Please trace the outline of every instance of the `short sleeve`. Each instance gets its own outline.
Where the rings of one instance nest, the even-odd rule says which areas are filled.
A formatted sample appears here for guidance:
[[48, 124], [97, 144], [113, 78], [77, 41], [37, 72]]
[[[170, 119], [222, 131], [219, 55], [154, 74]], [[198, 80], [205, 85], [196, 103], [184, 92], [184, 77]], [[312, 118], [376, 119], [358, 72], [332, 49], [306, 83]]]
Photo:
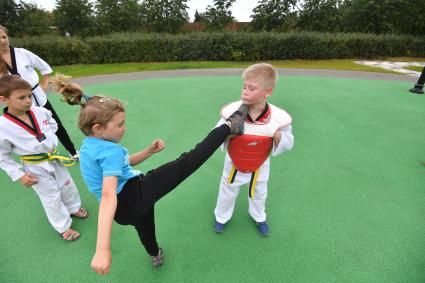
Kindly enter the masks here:
[[123, 171], [126, 155], [127, 155], [125, 151], [121, 148], [117, 147], [112, 147], [114, 148], [108, 148], [107, 153], [99, 157], [99, 163], [101, 167], [103, 172], [103, 176], [123, 176]]

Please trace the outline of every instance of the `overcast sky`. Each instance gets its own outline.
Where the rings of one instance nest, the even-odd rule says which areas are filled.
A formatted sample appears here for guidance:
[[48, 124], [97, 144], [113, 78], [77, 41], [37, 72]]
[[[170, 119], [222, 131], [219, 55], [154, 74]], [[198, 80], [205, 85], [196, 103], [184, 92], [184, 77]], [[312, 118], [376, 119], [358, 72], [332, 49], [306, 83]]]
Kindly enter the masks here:
[[[232, 7], [232, 14], [238, 21], [242, 22], [251, 21], [250, 17], [252, 13], [252, 9], [258, 5], [258, 0], [236, 0]], [[193, 20], [194, 15], [196, 10], [203, 13], [208, 5], [213, 5], [213, 0], [189, 0], [187, 4], [189, 8], [188, 11], [189, 17]], [[24, 2], [29, 2], [36, 3], [40, 7], [49, 10], [55, 9], [56, 0], [38, 0], [36, 1], [32, 0], [28, 0]]]

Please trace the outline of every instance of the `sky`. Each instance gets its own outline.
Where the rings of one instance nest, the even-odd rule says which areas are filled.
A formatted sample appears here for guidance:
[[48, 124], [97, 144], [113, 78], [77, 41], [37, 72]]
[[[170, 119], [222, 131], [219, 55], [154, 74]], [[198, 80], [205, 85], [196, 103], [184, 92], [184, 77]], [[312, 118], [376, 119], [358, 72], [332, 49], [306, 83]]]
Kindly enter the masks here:
[[[251, 21], [250, 17], [254, 8], [258, 5], [258, 0], [237, 0], [233, 3], [232, 10], [232, 14], [236, 19], [236, 20], [240, 22], [244, 22]], [[213, 0], [189, 0], [186, 5], [189, 7], [188, 12], [190, 19], [193, 20], [196, 9], [200, 13], [205, 11], [206, 7], [209, 5], [213, 6]], [[53, 10], [55, 6], [57, 0], [38, 0], [36, 1], [32, 0], [28, 0], [24, 2], [29, 2], [36, 3], [40, 7], [47, 10]]]

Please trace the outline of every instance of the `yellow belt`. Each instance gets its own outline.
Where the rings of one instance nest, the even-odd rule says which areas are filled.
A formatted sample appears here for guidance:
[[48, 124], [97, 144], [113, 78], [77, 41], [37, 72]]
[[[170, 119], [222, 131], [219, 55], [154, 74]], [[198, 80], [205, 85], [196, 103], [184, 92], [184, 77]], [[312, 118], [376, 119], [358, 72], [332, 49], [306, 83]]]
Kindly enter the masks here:
[[43, 153], [39, 154], [27, 155], [20, 156], [21, 160], [25, 163], [34, 164], [38, 164], [44, 162], [56, 160], [60, 161], [63, 165], [68, 166], [73, 166], [76, 162], [73, 158], [57, 154], [58, 152], [56, 148], [52, 153]]
[[[252, 198], [254, 197], [256, 182], [257, 184], [257, 180], [259, 173], [259, 167], [258, 169], [251, 173], [251, 180], [250, 180], [248, 193], [250, 198]], [[238, 171], [237, 169], [233, 164], [229, 175], [227, 181], [231, 184], [233, 183], [237, 173], [238, 173]]]

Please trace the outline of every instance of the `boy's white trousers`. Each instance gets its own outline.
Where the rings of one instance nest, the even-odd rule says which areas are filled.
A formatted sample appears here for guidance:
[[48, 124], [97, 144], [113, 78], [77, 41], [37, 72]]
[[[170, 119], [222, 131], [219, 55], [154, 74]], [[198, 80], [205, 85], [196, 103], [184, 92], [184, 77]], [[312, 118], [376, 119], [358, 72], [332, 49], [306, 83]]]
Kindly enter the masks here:
[[215, 208], [214, 213], [217, 221], [224, 224], [231, 219], [234, 209], [236, 199], [240, 191], [242, 185], [246, 185], [242, 190], [248, 199], [249, 207], [249, 213], [256, 223], [266, 221], [266, 216], [265, 207], [267, 195], [267, 183], [269, 178], [270, 164], [270, 159], [268, 158], [259, 169], [259, 171], [256, 184], [254, 188], [253, 196], [251, 199], [248, 194], [249, 185], [252, 177], [252, 173], [245, 173], [237, 172], [235, 177], [233, 183], [229, 183], [228, 178], [232, 168], [233, 164], [228, 154], [226, 154], [225, 162], [218, 195], [216, 208]]
[[81, 202], [79, 194], [75, 184], [71, 176], [65, 166], [55, 161], [49, 163], [48, 169], [44, 166], [42, 167], [37, 165], [25, 164], [24, 166], [27, 173], [34, 175], [38, 178], [38, 183], [32, 186], [34, 190], [40, 199], [48, 219], [50, 223], [57, 232], [62, 233], [70, 228], [72, 221], [70, 214], [73, 214], [77, 212], [81, 206]]

